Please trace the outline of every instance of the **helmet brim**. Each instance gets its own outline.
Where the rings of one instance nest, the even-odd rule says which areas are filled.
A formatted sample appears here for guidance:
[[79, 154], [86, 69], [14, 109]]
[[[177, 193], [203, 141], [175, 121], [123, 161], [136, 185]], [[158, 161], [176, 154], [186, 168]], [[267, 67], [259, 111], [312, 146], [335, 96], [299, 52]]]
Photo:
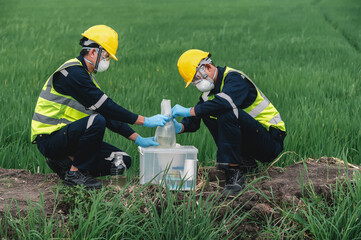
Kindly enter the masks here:
[[114, 55], [108, 52], [111, 57], [116, 61], [118, 61], [117, 57]]

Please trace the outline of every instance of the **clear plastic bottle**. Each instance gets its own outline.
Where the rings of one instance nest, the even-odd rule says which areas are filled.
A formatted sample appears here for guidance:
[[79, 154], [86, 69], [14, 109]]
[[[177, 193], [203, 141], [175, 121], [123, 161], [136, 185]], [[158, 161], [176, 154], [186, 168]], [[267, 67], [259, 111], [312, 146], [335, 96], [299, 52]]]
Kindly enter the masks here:
[[126, 186], [127, 182], [127, 172], [126, 168], [125, 168], [122, 175], [120, 176], [119, 177], [118, 182], [118, 186], [122, 188]]
[[[176, 137], [174, 124], [172, 120], [166, 123], [163, 127], [157, 127], [155, 135], [155, 140], [159, 143], [158, 147], [163, 148], [171, 148], [175, 147], [176, 143]], [[171, 101], [166, 99], [163, 99], [161, 103], [161, 114], [167, 115], [171, 118]]]
[[180, 173], [180, 171], [176, 170], [170, 170], [167, 175], [166, 178], [166, 183], [170, 189], [171, 190], [176, 190], [181, 184], [182, 179]]
[[112, 163], [110, 171], [111, 179], [110, 177], [111, 183], [111, 185], [121, 187], [121, 188], [125, 186], [127, 181], [126, 172], [126, 167], [123, 161], [123, 156], [121, 155], [116, 155], [116, 156]]

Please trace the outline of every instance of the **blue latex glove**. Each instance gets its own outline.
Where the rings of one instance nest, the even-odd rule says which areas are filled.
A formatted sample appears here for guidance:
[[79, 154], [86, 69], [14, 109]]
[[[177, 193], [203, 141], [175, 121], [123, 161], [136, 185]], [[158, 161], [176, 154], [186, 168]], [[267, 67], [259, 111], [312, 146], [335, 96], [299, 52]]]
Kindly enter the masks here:
[[166, 122], [170, 120], [170, 119], [167, 115], [163, 115], [159, 114], [151, 117], [145, 117], [145, 122], [144, 120], [143, 126], [147, 127], [151, 127], [164, 126]]
[[150, 137], [144, 138], [139, 135], [138, 136], [135, 141], [136, 144], [141, 147], [158, 146], [159, 144], [159, 143], [154, 141], [154, 137]]
[[190, 117], [191, 115], [190, 110], [191, 112], [191, 108], [186, 108], [178, 104], [176, 104], [172, 109], [172, 117], [175, 118], [179, 116], [186, 117]]
[[175, 129], [175, 133], [177, 134], [181, 132], [182, 128], [183, 128], [181, 123], [178, 123], [174, 118], [173, 121]]

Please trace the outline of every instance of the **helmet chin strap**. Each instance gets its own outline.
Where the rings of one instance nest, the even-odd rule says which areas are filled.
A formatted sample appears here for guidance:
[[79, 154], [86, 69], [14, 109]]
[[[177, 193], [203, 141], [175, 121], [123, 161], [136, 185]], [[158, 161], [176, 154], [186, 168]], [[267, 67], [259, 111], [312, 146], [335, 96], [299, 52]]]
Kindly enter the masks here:
[[94, 70], [94, 74], [96, 74], [98, 69], [98, 67], [100, 60], [101, 54], [103, 49], [101, 47], [97, 48], [99, 49], [97, 53], [98, 54], [97, 57], [96, 64], [93, 66], [95, 66]]
[[214, 83], [214, 80], [217, 74], [218, 70], [217, 68], [216, 68], [213, 78], [212, 79]]
[[94, 66], [96, 65], [84, 57], [84, 60], [90, 64]]

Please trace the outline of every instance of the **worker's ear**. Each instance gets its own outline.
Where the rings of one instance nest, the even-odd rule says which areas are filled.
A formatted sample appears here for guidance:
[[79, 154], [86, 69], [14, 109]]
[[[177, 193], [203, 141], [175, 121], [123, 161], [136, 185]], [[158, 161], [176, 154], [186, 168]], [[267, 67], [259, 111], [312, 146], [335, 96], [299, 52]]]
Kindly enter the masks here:
[[91, 48], [93, 49], [90, 49], [86, 56], [87, 58], [87, 59], [91, 60], [97, 57], [96, 53], [97, 55], [97, 53], [95, 49], [96, 48]]
[[94, 48], [90, 49], [89, 54], [91, 57], [95, 56], [96, 54], [96, 50], [97, 49]]

